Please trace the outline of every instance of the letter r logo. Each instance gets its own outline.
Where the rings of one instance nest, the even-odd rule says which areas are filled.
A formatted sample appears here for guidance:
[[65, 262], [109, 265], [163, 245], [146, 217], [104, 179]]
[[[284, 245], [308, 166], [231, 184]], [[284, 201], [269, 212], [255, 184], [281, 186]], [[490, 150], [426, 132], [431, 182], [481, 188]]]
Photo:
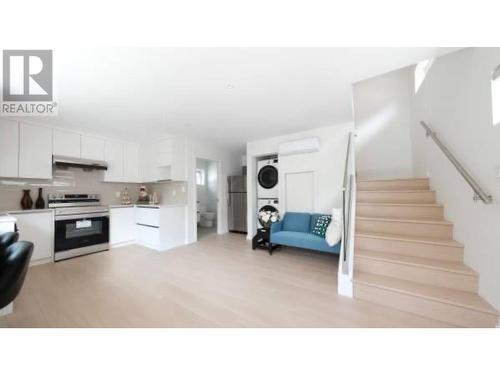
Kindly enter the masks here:
[[3, 50], [3, 101], [52, 101], [53, 97], [52, 66], [52, 50]]

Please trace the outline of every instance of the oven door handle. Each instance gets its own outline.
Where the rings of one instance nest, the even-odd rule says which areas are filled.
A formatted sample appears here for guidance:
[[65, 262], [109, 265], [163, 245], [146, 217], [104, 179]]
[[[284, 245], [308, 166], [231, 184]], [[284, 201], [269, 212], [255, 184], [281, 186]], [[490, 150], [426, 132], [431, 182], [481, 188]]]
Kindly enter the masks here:
[[103, 217], [109, 217], [109, 212], [105, 212], [103, 213], [89, 213], [81, 214], [67, 215], [63, 215], [55, 216], [55, 221], [61, 221], [79, 219], [91, 219]]

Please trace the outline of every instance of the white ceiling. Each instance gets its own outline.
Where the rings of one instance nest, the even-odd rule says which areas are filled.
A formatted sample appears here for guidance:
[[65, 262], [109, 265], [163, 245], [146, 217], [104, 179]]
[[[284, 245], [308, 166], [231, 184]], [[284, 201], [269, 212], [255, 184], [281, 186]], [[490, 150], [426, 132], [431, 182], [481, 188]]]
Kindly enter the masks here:
[[98, 48], [94, 49], [54, 49], [55, 98], [59, 104], [59, 116], [49, 118], [37, 118], [36, 121], [128, 139], [145, 139], [165, 134], [183, 134], [220, 143], [232, 148], [243, 148], [246, 141], [297, 131], [352, 121], [351, 104], [351, 83], [415, 63], [424, 59], [450, 52], [452, 48]]

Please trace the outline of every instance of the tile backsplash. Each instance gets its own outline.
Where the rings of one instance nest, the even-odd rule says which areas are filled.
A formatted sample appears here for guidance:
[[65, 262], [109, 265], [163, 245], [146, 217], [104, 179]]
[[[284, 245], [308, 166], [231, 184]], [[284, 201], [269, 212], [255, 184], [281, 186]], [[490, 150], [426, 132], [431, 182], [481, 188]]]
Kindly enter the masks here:
[[[23, 189], [31, 189], [30, 195], [34, 202], [38, 196], [38, 188], [43, 188], [43, 197], [47, 205], [47, 195], [51, 193], [97, 193], [101, 194], [103, 204], [119, 204], [121, 199], [115, 195], [127, 187], [133, 202], [137, 201], [139, 184], [129, 183], [116, 183], [102, 182], [103, 178], [103, 171], [95, 171], [87, 172], [77, 168], [62, 169], [54, 167], [52, 180], [12, 179], [6, 179], [0, 178], [0, 210], [16, 210], [21, 208], [20, 204]], [[187, 186], [186, 182], [165, 182], [146, 185], [149, 192], [156, 191], [160, 198], [160, 203], [171, 204], [184, 204], [187, 200]]]

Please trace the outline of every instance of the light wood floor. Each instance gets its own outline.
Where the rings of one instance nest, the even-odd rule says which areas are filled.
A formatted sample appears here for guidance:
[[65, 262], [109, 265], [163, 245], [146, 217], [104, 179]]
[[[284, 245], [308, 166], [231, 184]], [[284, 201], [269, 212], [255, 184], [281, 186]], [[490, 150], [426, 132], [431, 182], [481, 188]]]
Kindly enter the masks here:
[[315, 253], [287, 248], [277, 251], [271, 256], [263, 250], [252, 251], [249, 243], [242, 234], [211, 235], [198, 243], [161, 253], [134, 245], [53, 264], [40, 265], [30, 268], [24, 287], [14, 306], [14, 313], [5, 317], [0, 325], [11, 327], [445, 327], [444, 323], [423, 318], [369, 302], [337, 296], [337, 256]]

